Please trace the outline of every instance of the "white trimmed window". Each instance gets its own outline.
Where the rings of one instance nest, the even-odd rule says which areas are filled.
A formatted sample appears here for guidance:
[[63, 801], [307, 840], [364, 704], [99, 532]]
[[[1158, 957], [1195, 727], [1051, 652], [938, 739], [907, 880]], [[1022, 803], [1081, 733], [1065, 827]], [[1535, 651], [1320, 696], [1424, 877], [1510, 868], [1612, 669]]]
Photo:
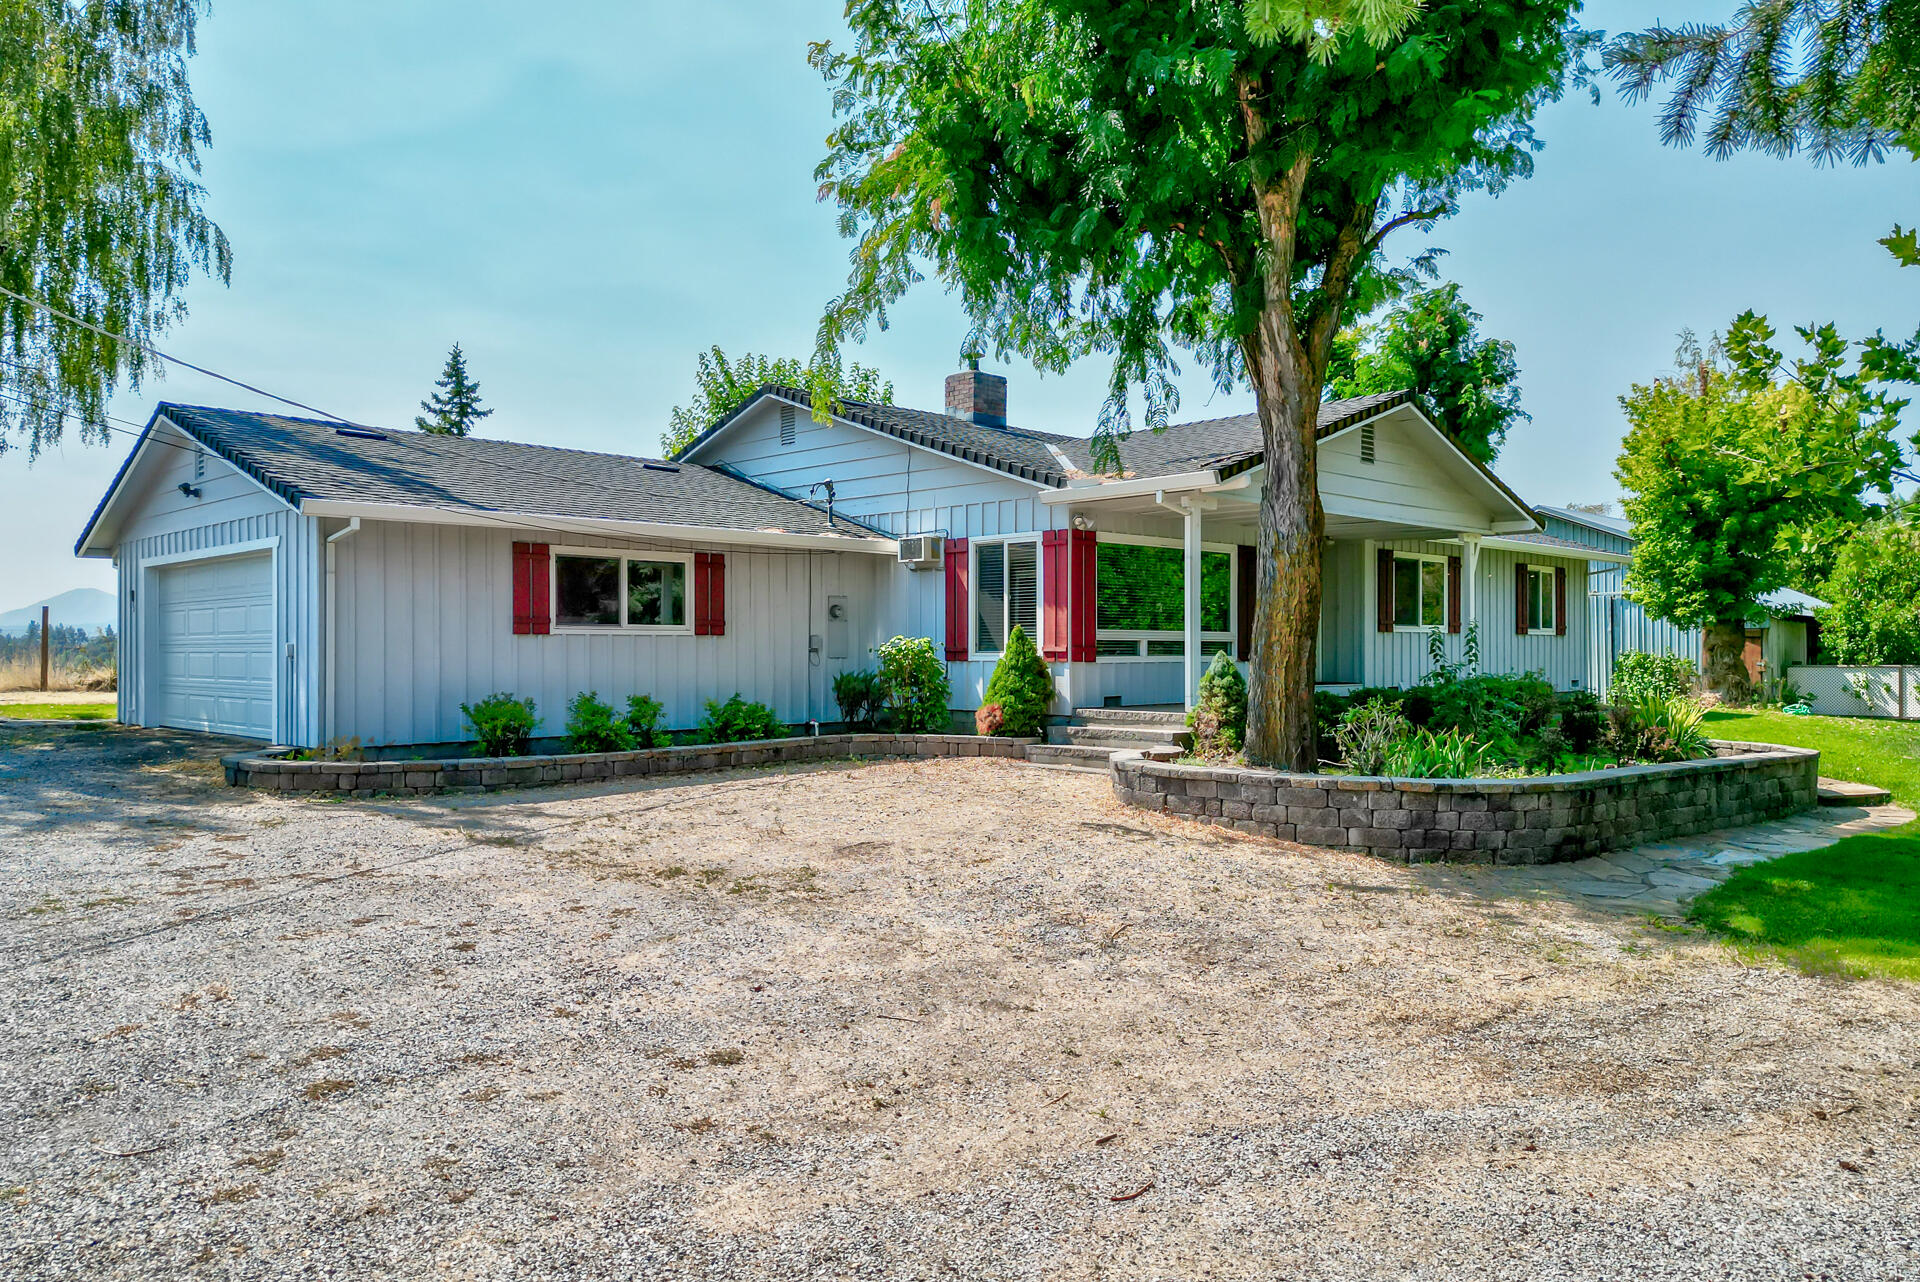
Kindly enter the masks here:
[[1396, 630], [1427, 631], [1447, 626], [1447, 561], [1444, 556], [1394, 552], [1392, 563], [1392, 624]]
[[1556, 575], [1553, 567], [1529, 565], [1527, 569], [1527, 632], [1532, 633], [1555, 633], [1557, 629], [1556, 608]]
[[553, 623], [555, 630], [623, 631], [660, 634], [692, 633], [690, 594], [692, 556], [679, 553], [626, 554], [584, 549], [553, 552], [552, 558]]
[[[1185, 654], [1185, 567], [1183, 547], [1176, 541], [1102, 533], [1098, 538], [1096, 576], [1097, 654], [1101, 659], [1178, 658]], [[1231, 546], [1203, 544], [1201, 563], [1201, 657], [1224, 651], [1232, 653], [1237, 622], [1235, 559]]]
[[1003, 652], [1013, 626], [1021, 626], [1037, 647], [1041, 641], [1038, 630], [1040, 590], [1039, 544], [1036, 540], [975, 541], [971, 542], [974, 650], [976, 656], [997, 655]]

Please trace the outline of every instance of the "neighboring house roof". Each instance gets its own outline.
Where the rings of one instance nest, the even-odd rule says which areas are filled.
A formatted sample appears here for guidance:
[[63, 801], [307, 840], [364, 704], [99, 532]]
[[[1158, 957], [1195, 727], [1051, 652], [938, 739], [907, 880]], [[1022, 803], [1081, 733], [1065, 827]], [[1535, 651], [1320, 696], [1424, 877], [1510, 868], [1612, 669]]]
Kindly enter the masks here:
[[1759, 604], [1775, 614], [1792, 616], [1799, 615], [1811, 615], [1815, 610], [1827, 608], [1828, 603], [1792, 589], [1782, 588], [1762, 595], [1759, 599]]
[[1632, 539], [1631, 526], [1626, 520], [1567, 508], [1539, 505], [1535, 504], [1535, 511], [1577, 525], [1582, 525], [1600, 532]]
[[1542, 553], [1569, 554], [1598, 561], [1624, 562], [1629, 559], [1623, 554], [1607, 552], [1576, 541], [1545, 533], [1529, 533], [1502, 534], [1496, 539], [1486, 539], [1485, 543], [1523, 551], [1530, 548], [1538, 548]]
[[863, 543], [886, 539], [882, 532], [748, 480], [715, 468], [482, 438], [442, 436], [414, 431], [361, 428], [335, 422], [163, 402], [86, 527], [75, 551], [82, 552], [141, 451], [163, 420], [179, 429], [297, 510], [310, 502], [437, 509], [458, 514], [544, 517], [832, 538]]

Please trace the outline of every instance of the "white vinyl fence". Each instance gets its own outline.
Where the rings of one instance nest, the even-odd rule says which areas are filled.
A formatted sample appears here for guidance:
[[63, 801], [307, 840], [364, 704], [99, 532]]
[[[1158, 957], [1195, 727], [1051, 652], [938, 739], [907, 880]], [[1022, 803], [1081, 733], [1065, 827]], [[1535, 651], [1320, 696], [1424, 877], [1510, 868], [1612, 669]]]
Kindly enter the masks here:
[[1815, 713], [1827, 715], [1920, 719], [1920, 667], [1875, 666], [1865, 667], [1796, 665], [1788, 668], [1788, 679]]

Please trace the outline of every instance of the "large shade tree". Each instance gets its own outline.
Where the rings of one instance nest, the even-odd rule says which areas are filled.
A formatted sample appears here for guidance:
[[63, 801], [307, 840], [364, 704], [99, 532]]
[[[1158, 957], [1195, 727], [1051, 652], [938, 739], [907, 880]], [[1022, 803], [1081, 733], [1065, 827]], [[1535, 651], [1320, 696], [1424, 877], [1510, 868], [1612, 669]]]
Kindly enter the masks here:
[[862, 336], [927, 271], [956, 291], [976, 326], [968, 344], [1021, 353], [1049, 372], [1092, 354], [1110, 358], [1113, 369], [1095, 447], [1103, 462], [1130, 427], [1129, 394], [1141, 395], [1147, 427], [1163, 427], [1178, 401], [1171, 378], [1184, 351], [1224, 388], [1245, 383], [1256, 397], [1265, 448], [1247, 756], [1268, 764], [1314, 768], [1312, 708], [1324, 519], [1315, 478], [1314, 424], [1329, 359], [1349, 297], [1395, 229], [1441, 218], [1465, 189], [1497, 186], [1528, 171], [1536, 142], [1527, 122], [1537, 107], [1560, 92], [1580, 57], [1574, 0], [1430, 0], [1425, 5], [1214, 0], [1150, 3], [1103, 0], [852, 0], [850, 48], [815, 45], [812, 59], [831, 84], [839, 118], [819, 178], [857, 243], [848, 290], [829, 305], [820, 330], [820, 356]]
[[[191, 95], [186, 70], [204, 0], [0, 0], [0, 289], [0, 445], [0, 452], [23, 439], [31, 453], [59, 440], [71, 420], [84, 440], [106, 441], [102, 418], [109, 395], [122, 379], [135, 383], [154, 367], [147, 346], [184, 312], [180, 294], [197, 270], [227, 278], [231, 259], [227, 239], [203, 213], [198, 154], [210, 132]], [[124, 343], [34, 305], [37, 301], [133, 341]]]

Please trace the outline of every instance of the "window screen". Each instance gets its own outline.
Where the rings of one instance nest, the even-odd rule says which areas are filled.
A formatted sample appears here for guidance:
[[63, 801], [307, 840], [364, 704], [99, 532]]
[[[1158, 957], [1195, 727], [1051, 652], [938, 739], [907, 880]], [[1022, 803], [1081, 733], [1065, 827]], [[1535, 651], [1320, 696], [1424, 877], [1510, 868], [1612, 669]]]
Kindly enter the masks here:
[[[1096, 591], [1098, 628], [1108, 631], [1185, 631], [1183, 552], [1180, 548], [1102, 542], [1097, 545]], [[1202, 631], [1227, 632], [1232, 628], [1232, 557], [1229, 553], [1202, 551], [1201, 613]]]
[[685, 563], [678, 561], [658, 562], [633, 560], [628, 562], [628, 625], [637, 626], [682, 627], [686, 620]]
[[1006, 545], [994, 543], [975, 544], [974, 557], [976, 624], [975, 650], [985, 653], [997, 653], [1003, 650], [1005, 636], [1006, 576]]
[[620, 579], [620, 560], [616, 557], [555, 556], [556, 607], [554, 624], [564, 627], [597, 626], [619, 626], [621, 622]]
[[1023, 628], [1028, 637], [1038, 646], [1038, 545], [1033, 543], [1012, 543], [1006, 545], [1008, 588], [1007, 635], [1015, 625]]

